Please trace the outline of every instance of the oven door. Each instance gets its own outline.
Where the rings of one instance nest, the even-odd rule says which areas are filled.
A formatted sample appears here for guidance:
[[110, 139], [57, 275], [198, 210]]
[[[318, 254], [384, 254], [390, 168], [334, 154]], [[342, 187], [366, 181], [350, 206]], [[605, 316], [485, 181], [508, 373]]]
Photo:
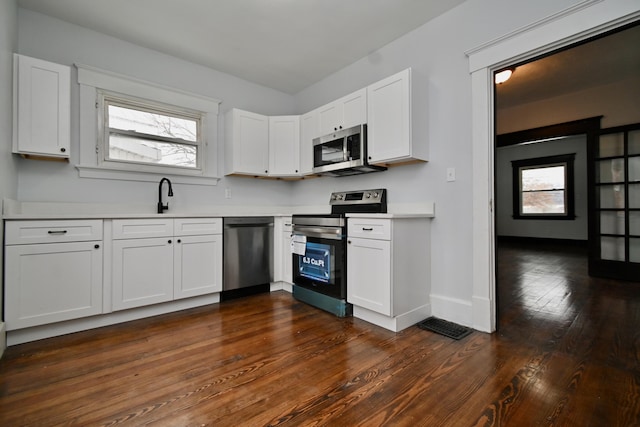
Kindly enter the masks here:
[[293, 234], [307, 237], [304, 255], [293, 253], [293, 284], [339, 299], [346, 299], [346, 263], [345, 238], [340, 227], [293, 226]]

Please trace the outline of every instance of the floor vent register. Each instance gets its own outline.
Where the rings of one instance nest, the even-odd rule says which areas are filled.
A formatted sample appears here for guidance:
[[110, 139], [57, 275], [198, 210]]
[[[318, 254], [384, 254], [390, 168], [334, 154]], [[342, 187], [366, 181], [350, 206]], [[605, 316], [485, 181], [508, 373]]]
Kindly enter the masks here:
[[471, 334], [472, 329], [448, 321], [432, 317], [430, 317], [417, 324], [421, 329], [428, 330], [454, 339], [459, 340]]

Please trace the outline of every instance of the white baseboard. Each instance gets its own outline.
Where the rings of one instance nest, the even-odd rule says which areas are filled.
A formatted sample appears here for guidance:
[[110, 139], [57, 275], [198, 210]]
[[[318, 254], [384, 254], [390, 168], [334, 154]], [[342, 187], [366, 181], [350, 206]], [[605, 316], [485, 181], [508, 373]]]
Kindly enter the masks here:
[[280, 290], [283, 290], [288, 292], [291, 293], [293, 292], [292, 287], [293, 285], [287, 282], [284, 282], [281, 281], [277, 282], [272, 282], [270, 285], [270, 291], [272, 292]]
[[394, 317], [390, 317], [358, 306], [353, 306], [353, 317], [360, 319], [392, 331], [394, 332], [398, 332], [419, 322], [425, 319], [431, 315], [431, 306], [429, 303], [408, 312]]
[[435, 317], [465, 326], [469, 327], [473, 327], [473, 309], [472, 304], [470, 301], [448, 297], [441, 295], [431, 294], [432, 314]]
[[96, 328], [154, 316], [216, 303], [220, 302], [220, 293], [215, 293], [201, 296], [177, 300], [165, 303], [125, 310], [84, 318], [45, 325], [22, 329], [13, 330], [7, 332], [6, 340], [9, 346], [37, 340]]

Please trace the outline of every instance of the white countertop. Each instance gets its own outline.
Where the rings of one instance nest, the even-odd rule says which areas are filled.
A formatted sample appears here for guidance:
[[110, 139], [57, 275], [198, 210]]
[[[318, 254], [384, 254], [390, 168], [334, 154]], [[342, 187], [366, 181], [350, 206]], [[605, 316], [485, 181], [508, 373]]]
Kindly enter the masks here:
[[[4, 220], [105, 219], [142, 218], [199, 218], [206, 217], [263, 216], [284, 217], [296, 214], [325, 214], [330, 212], [330, 205], [312, 206], [233, 206], [207, 207], [195, 210], [170, 210], [162, 214], [155, 213], [152, 206], [144, 205], [91, 204], [77, 203], [31, 202], [21, 202], [10, 199], [3, 199], [2, 216]], [[388, 204], [388, 214], [347, 214], [348, 217], [373, 218], [431, 218], [435, 216], [435, 204], [431, 202], [412, 204]]]

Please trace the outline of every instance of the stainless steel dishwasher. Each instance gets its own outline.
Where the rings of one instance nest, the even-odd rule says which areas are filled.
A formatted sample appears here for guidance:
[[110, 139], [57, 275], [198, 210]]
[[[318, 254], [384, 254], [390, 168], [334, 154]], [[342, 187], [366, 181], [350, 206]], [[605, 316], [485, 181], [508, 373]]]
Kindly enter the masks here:
[[221, 300], [227, 300], [270, 290], [270, 283], [273, 278], [273, 228], [274, 222], [273, 217], [229, 217], [223, 219], [223, 257], [224, 261], [223, 272], [223, 291], [221, 295]]

